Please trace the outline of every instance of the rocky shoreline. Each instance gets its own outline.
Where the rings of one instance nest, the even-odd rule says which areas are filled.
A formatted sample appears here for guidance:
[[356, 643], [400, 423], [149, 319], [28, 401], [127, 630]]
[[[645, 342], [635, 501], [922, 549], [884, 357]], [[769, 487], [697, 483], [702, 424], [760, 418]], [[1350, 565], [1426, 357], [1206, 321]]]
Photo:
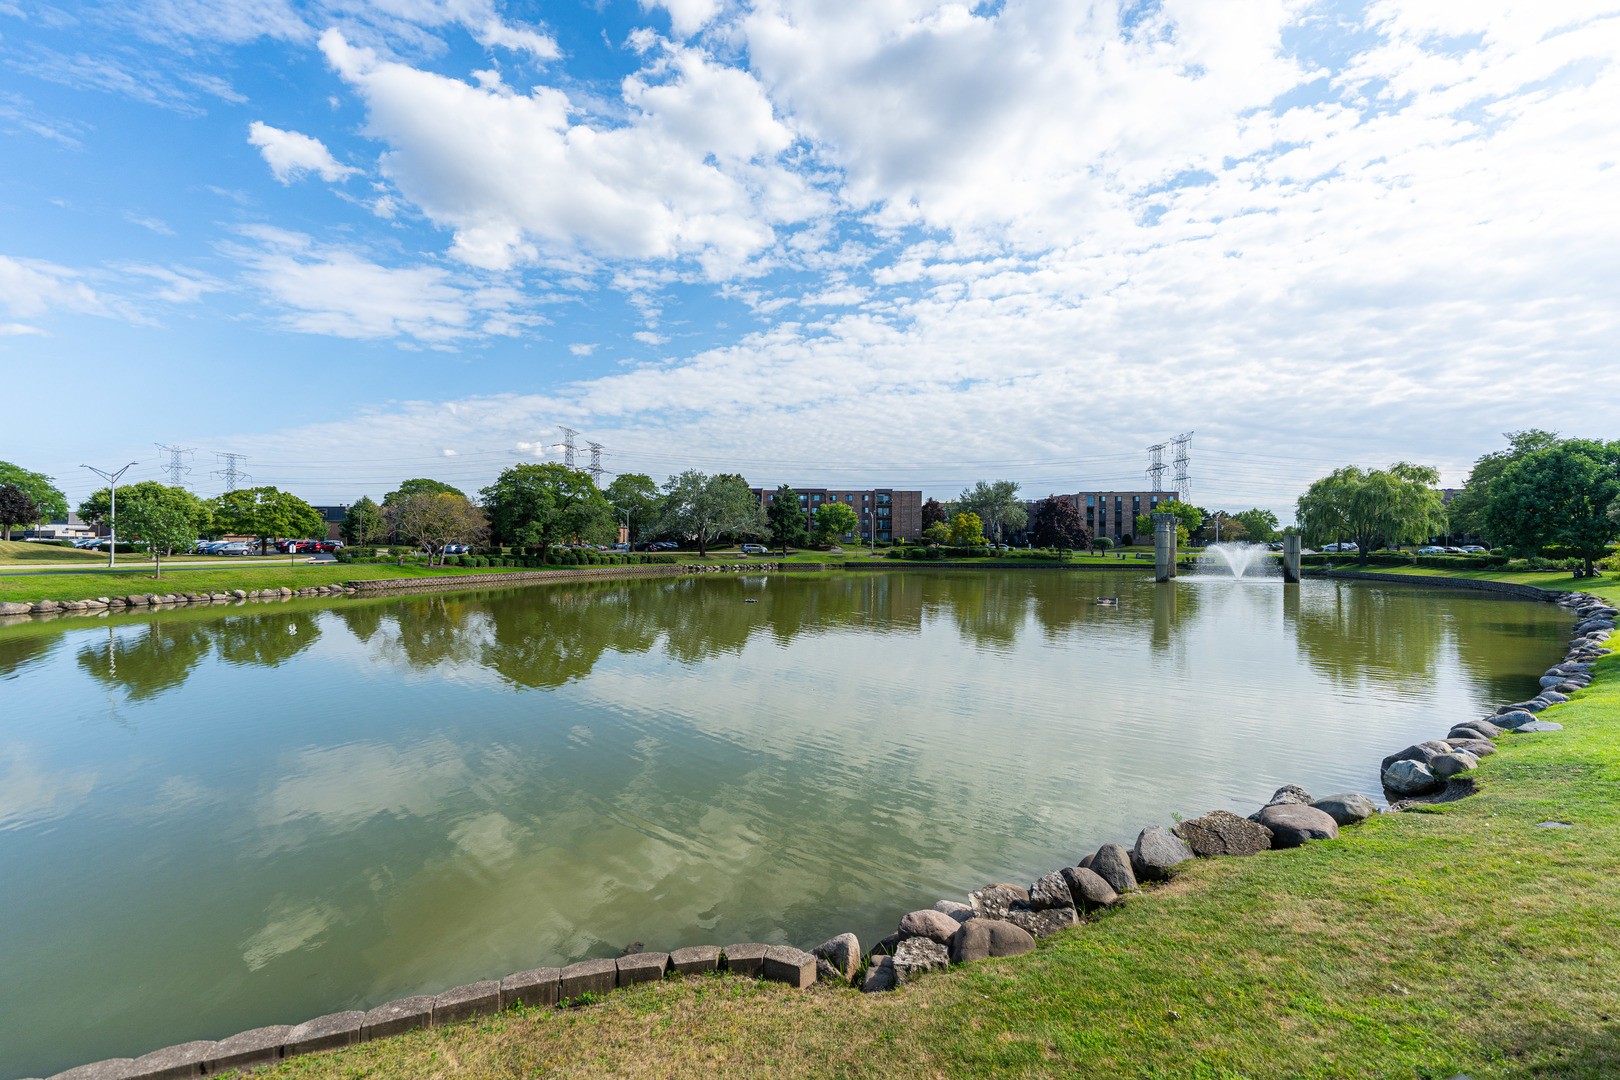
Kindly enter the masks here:
[[[180, 1080], [269, 1064], [284, 1058], [462, 1021], [516, 1007], [546, 1008], [588, 1003], [613, 990], [668, 977], [726, 973], [777, 981], [800, 990], [822, 981], [875, 993], [898, 990], [923, 973], [991, 957], [1012, 957], [1033, 951], [1037, 940], [1099, 917], [1106, 910], [1144, 893], [1143, 885], [1166, 881], [1184, 864], [1199, 858], [1243, 857], [1331, 838], [1379, 812], [1372, 800], [1355, 792], [1314, 797], [1295, 785], [1285, 785], [1248, 818], [1218, 809], [1168, 828], [1154, 824], [1141, 830], [1130, 848], [1109, 842], [1077, 862], [1042, 876], [1028, 887], [995, 882], [969, 893], [966, 903], [948, 900], [901, 916], [896, 930], [864, 954], [855, 933], [842, 933], [808, 951], [760, 943], [696, 946], [665, 952], [645, 952], [638, 943], [619, 957], [587, 960], [559, 968], [538, 968], [373, 1008], [336, 1013], [297, 1024], [254, 1029], [219, 1041], [195, 1041], [161, 1049], [141, 1057], [110, 1059], [66, 1070], [50, 1080]], [[1577, 620], [1566, 658], [1540, 678], [1543, 689], [1535, 698], [1499, 707], [1490, 716], [1453, 725], [1445, 738], [1417, 744], [1384, 758], [1380, 771], [1392, 811], [1464, 797], [1474, 789], [1468, 774], [1507, 735], [1557, 733], [1563, 726], [1542, 716], [1591, 683], [1596, 659], [1613, 651], [1606, 646], [1620, 611], [1588, 593], [1542, 594], [1574, 612]], [[287, 599], [292, 590], [264, 590], [259, 596], [226, 594], [224, 599]], [[153, 606], [129, 597], [122, 607]]]

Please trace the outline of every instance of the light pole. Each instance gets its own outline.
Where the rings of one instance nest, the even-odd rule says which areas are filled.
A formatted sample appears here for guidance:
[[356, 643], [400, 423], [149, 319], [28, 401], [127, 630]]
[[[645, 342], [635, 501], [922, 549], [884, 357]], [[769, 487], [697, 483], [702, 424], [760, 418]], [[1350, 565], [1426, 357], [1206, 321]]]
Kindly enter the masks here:
[[110, 490], [109, 525], [110, 536], [109, 557], [109, 569], [115, 565], [116, 545], [116, 486], [118, 481], [125, 472], [137, 462], [132, 462], [114, 472], [109, 472], [86, 465], [81, 465], [108, 481]]
[[633, 550], [633, 545], [631, 542], [630, 523], [631, 517], [631, 509], [621, 504], [613, 504], [615, 508], [619, 509], [624, 513], [625, 521], [625, 542], [628, 550]]

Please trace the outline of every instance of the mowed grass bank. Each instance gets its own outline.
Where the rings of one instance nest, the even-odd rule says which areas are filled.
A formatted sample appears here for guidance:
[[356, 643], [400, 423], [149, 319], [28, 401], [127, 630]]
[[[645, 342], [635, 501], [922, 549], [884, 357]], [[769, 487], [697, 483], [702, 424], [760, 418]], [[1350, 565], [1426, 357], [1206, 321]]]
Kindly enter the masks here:
[[[989, 961], [924, 978], [896, 994], [867, 996], [823, 984], [804, 992], [727, 976], [665, 981], [580, 1008], [521, 1012], [283, 1062], [266, 1075], [308, 1078], [499, 1078], [545, 1076], [1198, 1077], [1611, 1077], [1620, 1072], [1620, 659], [1607, 657], [1598, 684], [1545, 715], [1566, 725], [1563, 733], [1505, 736], [1475, 774], [1481, 794], [1458, 803], [1377, 817], [1336, 840], [1250, 858], [1200, 861], [1172, 882], [1083, 927], [1047, 940], [1029, 957]], [[1435, 717], [1437, 737], [1463, 717]], [[1082, 853], [1053, 852], [1053, 865]], [[1369, 757], [1400, 748], [1368, 746]], [[1539, 828], [1552, 819], [1572, 828]]]
[[264, 563], [208, 568], [183, 569], [184, 564], [171, 568], [166, 560], [160, 578], [154, 579], [150, 563], [139, 570], [113, 572], [0, 576], [0, 601], [33, 602], [44, 600], [69, 600], [140, 593], [232, 591], [287, 587], [294, 589], [359, 580], [398, 578], [436, 578], [520, 571], [516, 568], [428, 568], [419, 564], [310, 564]]

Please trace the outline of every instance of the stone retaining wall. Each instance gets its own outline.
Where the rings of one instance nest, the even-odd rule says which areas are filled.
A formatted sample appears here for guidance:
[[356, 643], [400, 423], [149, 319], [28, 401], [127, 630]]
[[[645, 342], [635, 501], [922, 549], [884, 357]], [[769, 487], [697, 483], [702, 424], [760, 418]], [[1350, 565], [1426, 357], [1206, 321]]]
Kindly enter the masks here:
[[[1378, 812], [1371, 800], [1355, 792], [1314, 798], [1295, 785], [1286, 785], [1248, 819], [1220, 809], [1174, 825], [1144, 827], [1131, 849], [1109, 842], [1073, 866], [1047, 873], [1029, 887], [992, 883], [969, 894], [967, 903], [946, 900], [903, 916], [896, 931], [864, 955], [854, 934], [840, 934], [810, 951], [759, 943], [701, 946], [580, 961], [562, 968], [543, 967], [361, 1010], [334, 1013], [298, 1024], [257, 1028], [216, 1042], [203, 1040], [160, 1049], [141, 1057], [105, 1060], [60, 1072], [51, 1080], [185, 1080], [496, 1013], [508, 1007], [555, 1007], [660, 978], [722, 971], [774, 980], [802, 990], [820, 979], [872, 992], [897, 990], [922, 973], [988, 957], [1014, 956], [1033, 951], [1036, 940], [1079, 925], [1141, 890], [1141, 884], [1169, 880], [1180, 865], [1201, 857], [1242, 857], [1326, 839]], [[1446, 740], [1422, 743], [1387, 757], [1381, 769], [1388, 791], [1392, 775], [1424, 774], [1429, 786], [1414, 798], [1391, 803], [1391, 811], [1419, 802], [1450, 801], [1473, 791], [1467, 772], [1507, 734], [1557, 732], [1562, 726], [1537, 717], [1585, 687], [1620, 614], [1594, 596], [1499, 583], [1472, 582], [1490, 593], [1556, 601], [1578, 615], [1567, 661], [1550, 670], [1536, 699], [1500, 708], [1490, 719], [1458, 723]], [[771, 570], [772, 564], [731, 564], [697, 569], [712, 572]], [[558, 575], [478, 575], [496, 586], [519, 576], [558, 581]], [[1406, 576], [1333, 572], [1333, 576], [1411, 582]], [[611, 570], [686, 572], [685, 566], [601, 568]], [[419, 579], [369, 584], [406, 586]]]
[[1556, 601], [1567, 594], [1562, 590], [1550, 590], [1530, 585], [1471, 578], [1394, 574], [1372, 572], [1312, 569], [1306, 568], [1302, 576], [1349, 580], [1364, 580], [1413, 585], [1431, 585], [1441, 587], [1490, 592], [1522, 599], [1541, 601]]

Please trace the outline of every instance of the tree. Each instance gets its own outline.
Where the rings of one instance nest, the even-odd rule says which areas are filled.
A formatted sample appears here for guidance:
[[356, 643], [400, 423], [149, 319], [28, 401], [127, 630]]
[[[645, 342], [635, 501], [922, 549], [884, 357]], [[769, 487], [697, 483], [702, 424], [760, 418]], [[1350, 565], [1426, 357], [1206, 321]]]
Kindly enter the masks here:
[[946, 521], [941, 520], [933, 522], [922, 530], [922, 538], [932, 545], [940, 545], [948, 543], [950, 530]]
[[[192, 539], [212, 531], [215, 525], [213, 509], [209, 504], [184, 488], [164, 485], [154, 480], [119, 486], [118, 501], [121, 507], [128, 501], [142, 500], [160, 503], [185, 516], [195, 531]], [[80, 517], [91, 524], [109, 523], [112, 502], [111, 488], [101, 488], [82, 501], [77, 510]]]
[[1009, 480], [988, 482], [980, 481], [960, 495], [954, 504], [958, 512], [971, 512], [979, 517], [990, 538], [999, 542], [1004, 540], [1006, 531], [1021, 529], [1027, 521], [1027, 512], [1022, 501], [1017, 496], [1019, 483]]
[[1559, 443], [1557, 433], [1538, 429], [1503, 433], [1510, 446], [1506, 449], [1486, 454], [1477, 459], [1462, 490], [1455, 495], [1447, 508], [1451, 529], [1458, 534], [1489, 537], [1494, 544], [1503, 542], [1504, 538], [1495, 537], [1488, 531], [1487, 508], [1493, 483], [1511, 465], [1536, 451], [1551, 448]]
[[38, 522], [47, 519], [66, 518], [68, 514], [67, 497], [55, 486], [52, 478], [39, 473], [32, 472], [9, 462], [0, 461], [0, 485], [13, 485], [22, 490], [36, 505], [36, 517], [30, 520]]
[[429, 494], [451, 494], [465, 498], [465, 494], [459, 489], [439, 481], [425, 478], [418, 478], [402, 482], [399, 487], [385, 496], [383, 506], [387, 507], [399, 499], [414, 495]]
[[1032, 539], [1040, 546], [1057, 548], [1061, 556], [1064, 552], [1088, 545], [1092, 539], [1091, 532], [1081, 520], [1078, 508], [1071, 501], [1052, 495], [1036, 504], [1029, 521]]
[[958, 510], [952, 517], [949, 526], [948, 542], [957, 546], [974, 546], [984, 543], [983, 524], [978, 514], [971, 511]]
[[569, 540], [599, 537], [611, 530], [611, 509], [588, 473], [555, 463], [513, 465], [504, 470], [493, 484], [480, 491], [491, 526], [497, 537], [511, 543], [540, 544], [547, 547]]
[[11, 530], [14, 526], [38, 521], [40, 514], [40, 509], [36, 501], [18, 485], [8, 483], [0, 486], [0, 529], [3, 529], [3, 539], [9, 542], [11, 538]]
[[1566, 547], [1584, 561], [1586, 573], [1593, 571], [1593, 561], [1606, 555], [1608, 543], [1620, 535], [1620, 525], [1608, 512], [1620, 495], [1620, 480], [1613, 462], [1615, 447], [1584, 440], [1566, 440], [1551, 447], [1531, 451], [1505, 468], [1491, 483], [1484, 519], [1489, 534], [1526, 555], [1548, 544]]
[[669, 478], [664, 486], [665, 496], [662, 520], [665, 529], [678, 535], [695, 539], [701, 556], [706, 556], [708, 546], [722, 535], [763, 535], [767, 530], [764, 513], [744, 479], [738, 474], [720, 474], [710, 477], [694, 469]]
[[1097, 535], [1092, 542], [1092, 547], [1105, 553], [1113, 548], [1113, 540], [1105, 535]]
[[1268, 543], [1277, 537], [1278, 518], [1273, 512], [1259, 508], [1252, 508], [1232, 515], [1230, 521], [1243, 526], [1249, 540], [1260, 543]]
[[362, 496], [358, 501], [350, 506], [340, 527], [340, 532], [345, 543], [354, 546], [373, 544], [387, 536], [389, 525], [382, 508], [367, 496]]
[[1150, 537], [1154, 535], [1154, 524], [1152, 520], [1153, 513], [1171, 513], [1177, 518], [1177, 547], [1186, 547], [1193, 535], [1201, 529], [1205, 518], [1205, 512], [1193, 505], [1174, 499], [1167, 499], [1137, 516], [1134, 523], [1135, 535]]
[[194, 515], [175, 499], [137, 496], [127, 501], [119, 512], [120, 524], [131, 538], [146, 543], [154, 561], [155, 570], [154, 577], [161, 578], [161, 557], [177, 548], [188, 548], [197, 540], [199, 531], [196, 526]]
[[443, 566], [444, 548], [451, 543], [477, 543], [487, 535], [488, 523], [484, 513], [463, 495], [446, 492], [433, 492], [399, 496], [385, 511], [396, 533], [408, 538], [428, 551], [430, 566], [436, 557]]
[[619, 474], [605, 491], [605, 497], [619, 512], [621, 521], [627, 510], [629, 519], [629, 542], [635, 544], [653, 538], [656, 534], [661, 514], [662, 500], [657, 483], [648, 474]]
[[815, 510], [814, 517], [815, 537], [817, 542], [823, 544], [836, 543], [839, 538], [857, 531], [859, 527], [858, 516], [853, 507], [842, 502], [833, 502], [829, 501]]
[[277, 538], [313, 536], [325, 530], [322, 516], [302, 499], [271, 486], [262, 486], [225, 493], [214, 500], [212, 507], [216, 527], [224, 532], [257, 537], [262, 553], [269, 541]]
[[784, 483], [774, 492], [774, 499], [765, 510], [766, 518], [773, 544], [780, 547], [783, 557], [787, 557], [788, 544], [804, 544], [809, 535], [805, 519], [805, 512], [799, 503], [797, 493]]
[[942, 524], [946, 522], [948, 517], [945, 507], [936, 498], [930, 498], [923, 503], [921, 510], [921, 529], [925, 531], [932, 525], [938, 523]]
[[1439, 492], [1435, 487], [1439, 473], [1433, 468], [1400, 462], [1385, 470], [1364, 470], [1348, 465], [1313, 483], [1297, 502], [1296, 517], [1306, 542], [1315, 545], [1347, 538], [1356, 542], [1360, 563], [1364, 565], [1369, 552], [1392, 544], [1415, 543], [1445, 531], [1445, 509]]

